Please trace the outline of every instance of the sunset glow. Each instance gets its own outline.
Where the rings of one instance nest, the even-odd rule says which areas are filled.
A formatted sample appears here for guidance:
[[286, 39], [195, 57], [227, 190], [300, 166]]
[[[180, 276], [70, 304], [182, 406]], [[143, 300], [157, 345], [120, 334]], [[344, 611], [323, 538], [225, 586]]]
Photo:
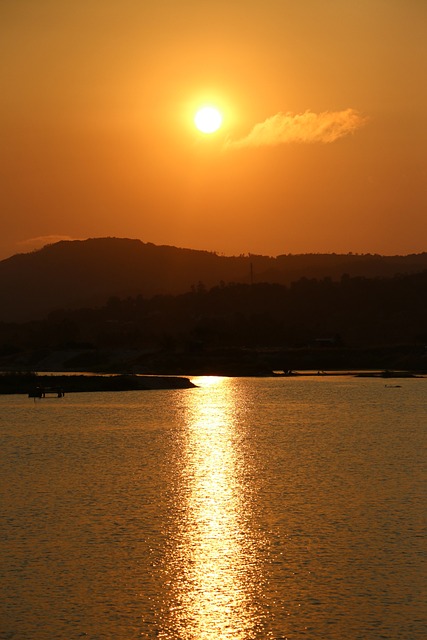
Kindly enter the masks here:
[[0, 158], [3, 232], [0, 238], [0, 258], [50, 242], [52, 238], [122, 237], [237, 256], [248, 253], [271, 256], [292, 253], [361, 253], [404, 254], [424, 252], [427, 233], [426, 149], [427, 141], [426, 41], [427, 3], [411, 0], [405, 2], [275, 1], [236, 3], [165, 2], [154, 3], [131, 0], [75, 3], [46, 0], [26, 4], [3, 0], [0, 11], [1, 87], [0, 124]]
[[427, 0], [248, 0], [244, 2], [185, 0], [0, 0], [0, 446], [2, 521], [1, 640], [92, 638], [180, 640], [426, 640], [422, 576], [422, 520], [427, 364]]

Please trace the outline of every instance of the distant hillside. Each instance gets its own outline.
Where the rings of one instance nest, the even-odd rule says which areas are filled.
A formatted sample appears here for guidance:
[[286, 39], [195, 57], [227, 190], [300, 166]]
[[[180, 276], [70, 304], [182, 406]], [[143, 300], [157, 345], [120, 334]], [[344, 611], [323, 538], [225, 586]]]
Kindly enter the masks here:
[[221, 256], [210, 252], [155, 245], [137, 240], [114, 238], [99, 238], [80, 241], [62, 241], [32, 253], [16, 255], [0, 262], [0, 321], [24, 321], [43, 317], [51, 311], [60, 308], [94, 307], [105, 303], [108, 298], [142, 295], [148, 297], [158, 294], [179, 294], [201, 286], [209, 288], [220, 283], [234, 283], [265, 282], [287, 284], [303, 277], [340, 279], [342, 275], [373, 277], [422, 272], [427, 268], [427, 253], [404, 256], [314, 254], [298, 255], [281, 255], [276, 258], [253, 255], [234, 257]]

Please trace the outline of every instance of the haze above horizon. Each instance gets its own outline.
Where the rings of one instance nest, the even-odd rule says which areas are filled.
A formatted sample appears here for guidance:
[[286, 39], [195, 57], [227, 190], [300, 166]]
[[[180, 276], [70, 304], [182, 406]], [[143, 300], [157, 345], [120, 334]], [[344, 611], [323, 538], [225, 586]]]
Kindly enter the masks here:
[[[2, 232], [0, 240], [0, 259], [59, 240], [109, 236], [137, 238], [156, 244], [207, 250], [232, 255], [247, 253], [273, 256], [289, 253], [374, 253], [399, 256], [427, 250], [427, 128], [426, 45], [427, 4], [412, 0], [328, 1], [252, 0], [242, 3], [161, 0], [155, 3], [121, 0], [15, 2], [6, 0], [0, 5], [0, 41], [1, 63], [0, 146]], [[207, 134], [193, 126], [195, 113], [205, 106], [215, 107], [223, 118], [220, 128]]]

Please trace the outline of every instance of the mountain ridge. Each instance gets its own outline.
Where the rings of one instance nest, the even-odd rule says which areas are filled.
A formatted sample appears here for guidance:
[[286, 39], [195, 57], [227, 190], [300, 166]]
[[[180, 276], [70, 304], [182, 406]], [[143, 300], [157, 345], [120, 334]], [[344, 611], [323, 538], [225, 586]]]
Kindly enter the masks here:
[[427, 269], [427, 253], [411, 254], [404, 256], [383, 256], [375, 254], [284, 254], [274, 257], [251, 254], [236, 256], [223, 256], [214, 252], [148, 243], [135, 239], [108, 237], [83, 240], [63, 240], [29, 253], [20, 253], [0, 261], [0, 322], [21, 322], [41, 318], [57, 308], [93, 307], [103, 304], [111, 297], [177, 295], [198, 287], [209, 288], [222, 283], [238, 283], [263, 282], [288, 284], [301, 278], [326, 278], [339, 279], [345, 274], [363, 277], [388, 277], [401, 273], [416, 273]]

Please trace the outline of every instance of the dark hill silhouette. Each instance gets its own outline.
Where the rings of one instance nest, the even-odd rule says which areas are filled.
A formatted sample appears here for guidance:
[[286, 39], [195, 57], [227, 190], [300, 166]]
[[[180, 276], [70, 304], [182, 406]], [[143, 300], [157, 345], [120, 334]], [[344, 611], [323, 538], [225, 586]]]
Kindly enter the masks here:
[[288, 284], [303, 277], [340, 279], [343, 274], [367, 277], [392, 276], [398, 273], [417, 273], [427, 268], [427, 253], [401, 256], [318, 254], [269, 256], [250, 255], [235, 257], [224, 257], [211, 252], [156, 245], [138, 240], [115, 238], [98, 238], [81, 241], [62, 241], [31, 253], [16, 255], [0, 262], [0, 321], [24, 321], [45, 317], [50, 311], [60, 308], [94, 307], [105, 303], [109, 298], [141, 295], [149, 297], [159, 294], [180, 294], [199, 287], [209, 288], [222, 282], [248, 283], [252, 281]]

